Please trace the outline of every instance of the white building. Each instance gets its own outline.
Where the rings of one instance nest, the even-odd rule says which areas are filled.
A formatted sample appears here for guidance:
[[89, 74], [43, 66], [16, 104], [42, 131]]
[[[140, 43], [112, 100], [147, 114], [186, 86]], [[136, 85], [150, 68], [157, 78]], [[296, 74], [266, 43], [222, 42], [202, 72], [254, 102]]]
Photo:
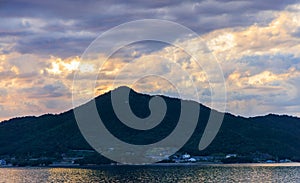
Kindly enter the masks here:
[[237, 157], [237, 154], [227, 154], [225, 158], [233, 158]]
[[186, 154], [182, 155], [182, 159], [189, 159], [191, 156], [189, 154], [185, 153]]
[[191, 162], [196, 162], [196, 159], [194, 158], [189, 158], [188, 161]]
[[2, 159], [0, 161], [0, 166], [2, 166], [6, 165], [6, 161]]

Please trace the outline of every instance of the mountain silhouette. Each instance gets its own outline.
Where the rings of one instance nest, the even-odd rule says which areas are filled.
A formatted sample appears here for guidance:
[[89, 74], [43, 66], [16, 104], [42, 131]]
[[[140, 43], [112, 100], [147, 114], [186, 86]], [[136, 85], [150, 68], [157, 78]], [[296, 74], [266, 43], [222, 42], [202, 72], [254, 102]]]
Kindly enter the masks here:
[[[210, 145], [205, 149], [201, 151], [197, 148], [207, 123], [211, 109], [201, 104], [197, 103], [200, 111], [197, 125], [194, 132], [188, 142], [178, 151], [183, 153], [185, 152], [195, 155], [200, 155], [225, 154], [234, 153], [242, 155], [248, 155], [257, 153], [264, 154], [268, 154], [274, 157], [283, 158], [288, 158], [296, 161], [300, 160], [300, 118], [283, 115], [277, 115], [271, 114], [264, 116], [246, 118], [225, 113], [222, 125], [216, 137]], [[74, 116], [73, 110], [68, 111], [60, 114], [47, 114], [37, 117], [22, 117], [9, 120], [0, 123], [0, 157], [58, 157], [71, 150], [93, 150], [93, 148], [86, 142], [79, 129]], [[149, 101], [154, 97], [146, 94], [138, 93], [129, 88], [124, 87], [120, 87], [112, 91], [106, 93], [95, 98], [95, 103], [100, 116], [107, 129], [117, 138], [125, 142], [138, 145], [149, 144], [157, 142], [168, 136], [175, 128], [179, 119], [182, 100], [165, 96], [161, 96], [164, 100], [166, 104], [167, 110], [163, 119], [158, 125], [151, 129], [147, 130], [140, 130], [131, 128], [122, 123], [114, 112], [111, 99], [112, 92], [119, 92], [125, 89], [130, 89], [130, 92], [128, 101], [132, 111], [138, 118], [147, 118], [151, 113], [149, 106]], [[90, 102], [79, 107], [79, 108], [89, 104]]]

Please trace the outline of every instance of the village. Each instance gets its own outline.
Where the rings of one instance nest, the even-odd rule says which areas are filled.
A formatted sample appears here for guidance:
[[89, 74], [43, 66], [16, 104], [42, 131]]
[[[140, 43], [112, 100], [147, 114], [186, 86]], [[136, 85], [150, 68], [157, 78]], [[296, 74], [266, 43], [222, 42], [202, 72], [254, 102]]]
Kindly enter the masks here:
[[[55, 158], [45, 157], [35, 158], [31, 157], [22, 159], [13, 157], [7, 157], [0, 159], [0, 167], [25, 166], [43, 166], [62, 167], [85, 166], [93, 166], [105, 164], [118, 165], [118, 163], [108, 162], [109, 161], [102, 162], [97, 159], [93, 159], [95, 151], [89, 150], [72, 150], [71, 152], [61, 154], [61, 158]], [[207, 156], [200, 156], [191, 155], [185, 152], [186, 153], [177, 153], [156, 163], [158, 164], [162, 164], [166, 163], [171, 164], [214, 164], [249, 163], [289, 163], [293, 162], [290, 159], [286, 158], [279, 159], [268, 154], [260, 153], [256, 153], [248, 156], [244, 156], [232, 153], [233, 154], [226, 154], [220, 153]]]
[[248, 156], [243, 156], [236, 154], [225, 154], [227, 155], [221, 154], [223, 153], [207, 156], [194, 156], [187, 153], [186, 153], [178, 155], [174, 155], [165, 160], [161, 162], [179, 163], [222, 163], [272, 163], [288, 163], [292, 162], [292, 161], [286, 158], [282, 159], [275, 158], [270, 155], [266, 154], [262, 154], [260, 153], [255, 156], [256, 155]]

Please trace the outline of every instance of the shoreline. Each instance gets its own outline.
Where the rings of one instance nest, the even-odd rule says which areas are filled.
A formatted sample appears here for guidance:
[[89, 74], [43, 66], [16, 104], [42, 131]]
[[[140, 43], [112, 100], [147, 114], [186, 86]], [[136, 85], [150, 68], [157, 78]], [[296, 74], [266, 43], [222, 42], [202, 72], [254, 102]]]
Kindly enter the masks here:
[[282, 163], [236, 163], [232, 164], [216, 163], [212, 162], [208, 163], [204, 162], [205, 163], [199, 162], [201, 163], [163, 163], [134, 165], [128, 164], [113, 164], [93, 165], [60, 165], [40, 166], [0, 166], [0, 170], [2, 168], [69, 168], [90, 169], [106, 168], [113, 167], [170, 167], [191, 166], [197, 166], [201, 167], [201, 166], [205, 167], [209, 166], [228, 167], [256, 167], [254, 166], [260, 167], [258, 166], [265, 167], [287, 167], [285, 166], [294, 167], [300, 167], [300, 162]]

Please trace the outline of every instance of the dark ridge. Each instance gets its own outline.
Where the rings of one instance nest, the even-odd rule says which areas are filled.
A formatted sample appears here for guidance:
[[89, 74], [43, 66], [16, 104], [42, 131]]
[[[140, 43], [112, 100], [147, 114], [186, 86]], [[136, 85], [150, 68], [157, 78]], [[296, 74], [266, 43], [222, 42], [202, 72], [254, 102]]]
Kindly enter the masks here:
[[[198, 151], [198, 146], [211, 111], [212, 110], [200, 104], [200, 112], [198, 124], [192, 136], [179, 152], [187, 152], [194, 155], [203, 155], [236, 153], [242, 155], [246, 155], [258, 153], [265, 154], [280, 158], [289, 158], [293, 160], [300, 160], [300, 119], [295, 117], [271, 114], [264, 116], [246, 118], [225, 113], [223, 122], [219, 132], [214, 140], [209, 147], [202, 151]], [[0, 123], [0, 156], [19, 157], [59, 157], [63, 153], [73, 150], [93, 150], [81, 134], [74, 117], [73, 110], [68, 111], [57, 115], [48, 114], [37, 117], [24, 117], [16, 118]], [[118, 92], [123, 89], [130, 90], [129, 100], [130, 106], [135, 115], [142, 118], [147, 117], [150, 113], [148, 105], [152, 96], [138, 93], [127, 87], [120, 87], [95, 98], [96, 105], [100, 116], [106, 126], [115, 136], [124, 141], [135, 144], [150, 144], [163, 139], [170, 134], [177, 124], [180, 112], [180, 99], [161, 96], [165, 101], [168, 107], [166, 115], [161, 123], [152, 129], [146, 131], [131, 129], [119, 121], [112, 109], [111, 98], [111, 92]], [[105, 158], [99, 161], [108, 162]]]

